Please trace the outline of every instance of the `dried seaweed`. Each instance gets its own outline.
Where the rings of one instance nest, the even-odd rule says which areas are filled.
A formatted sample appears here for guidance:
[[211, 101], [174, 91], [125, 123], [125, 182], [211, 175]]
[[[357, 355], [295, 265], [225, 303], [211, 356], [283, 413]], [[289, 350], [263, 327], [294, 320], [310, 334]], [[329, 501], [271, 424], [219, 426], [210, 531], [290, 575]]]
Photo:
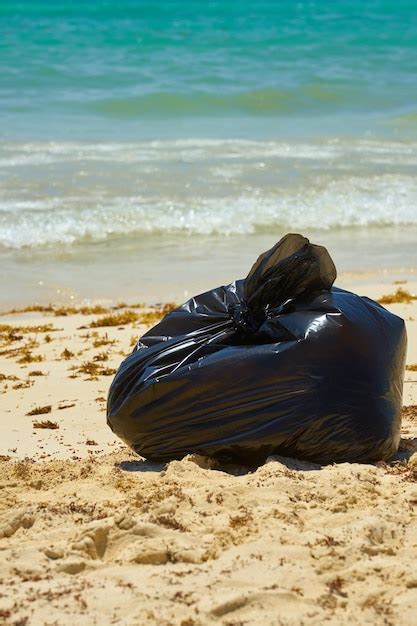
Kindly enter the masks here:
[[33, 428], [42, 429], [57, 429], [60, 427], [57, 423], [50, 420], [44, 420], [42, 421], [37, 421], [33, 422]]
[[108, 376], [115, 374], [116, 370], [113, 368], [104, 367], [98, 362], [91, 361], [89, 362], [85, 362], [78, 366], [74, 366], [70, 368], [79, 374], [86, 374], [92, 377], [96, 377], [100, 375]]
[[25, 414], [28, 416], [33, 416], [38, 415], [51, 413], [52, 408], [51, 405], [45, 405], [47, 406], [42, 406], [36, 407], [27, 413]]
[[24, 389], [33, 386], [34, 383], [35, 382], [29, 379], [25, 381], [23, 381], [21, 382], [14, 385], [13, 384], [13, 389]]
[[59, 330], [52, 325], [54, 324], [27, 325], [29, 326], [16, 326], [8, 324], [0, 324], [0, 334], [15, 333], [20, 333], [24, 334], [31, 333], [43, 333], [56, 331]]
[[68, 360], [76, 355], [66, 347], [61, 353], [61, 355], [60, 355], [63, 359]]
[[114, 345], [117, 341], [113, 339], [109, 339], [107, 332], [106, 334], [105, 332], [104, 336], [99, 336], [99, 335], [96, 330], [93, 334], [94, 338], [93, 345], [94, 348], [97, 348], [109, 345]]
[[133, 311], [128, 310], [121, 313], [113, 314], [109, 314], [95, 320], [90, 324], [90, 328], [107, 327], [122, 326], [133, 323], [139, 320], [139, 315]]
[[165, 315], [177, 307], [176, 303], [166, 303], [166, 304], [159, 306], [154, 307], [152, 310], [142, 313], [140, 317], [140, 323], [147, 325], [153, 325], [160, 321]]
[[8, 375], [1, 373], [0, 374], [0, 382], [2, 382], [6, 380], [11, 381], [16, 381], [20, 379], [16, 376], [12, 375]]
[[412, 294], [406, 290], [402, 288], [398, 288], [395, 293], [391, 294], [385, 294], [377, 301], [381, 304], [406, 303], [410, 303], [414, 300], [417, 300], [417, 296]]
[[31, 351], [26, 349], [24, 349], [22, 354], [21, 356], [17, 361], [17, 363], [22, 364], [26, 364], [43, 361], [45, 359], [40, 355], [33, 355]]
[[402, 417], [409, 420], [413, 421], [417, 421], [417, 405], [410, 405], [406, 406], [403, 406], [402, 411]]

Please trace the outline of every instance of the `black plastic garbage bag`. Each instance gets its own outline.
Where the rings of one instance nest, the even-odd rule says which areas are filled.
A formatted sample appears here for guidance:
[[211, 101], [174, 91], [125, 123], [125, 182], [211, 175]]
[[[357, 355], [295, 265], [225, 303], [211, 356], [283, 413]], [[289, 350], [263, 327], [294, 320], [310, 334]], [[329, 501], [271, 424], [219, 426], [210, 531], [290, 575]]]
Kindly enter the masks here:
[[142, 337], [132, 353], [121, 364], [109, 391], [107, 420], [112, 430], [139, 454], [151, 460], [164, 461], [181, 458], [188, 453], [198, 453], [248, 465], [260, 464], [270, 454], [280, 454], [322, 462], [373, 461], [390, 457], [397, 449], [400, 437], [402, 390], [406, 345], [404, 321], [370, 299], [333, 287], [336, 269], [326, 249], [312, 244], [303, 236], [290, 234], [286, 236], [271, 249], [259, 257], [246, 278], [198, 295], [165, 316], [163, 320]]

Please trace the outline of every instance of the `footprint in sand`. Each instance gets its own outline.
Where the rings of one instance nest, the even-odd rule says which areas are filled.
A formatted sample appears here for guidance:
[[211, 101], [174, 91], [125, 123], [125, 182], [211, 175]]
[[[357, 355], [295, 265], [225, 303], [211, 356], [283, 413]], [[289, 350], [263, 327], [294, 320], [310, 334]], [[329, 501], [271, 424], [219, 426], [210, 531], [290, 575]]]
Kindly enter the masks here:
[[29, 529], [34, 523], [35, 517], [30, 508], [28, 509], [21, 509], [12, 513], [9, 512], [0, 519], [0, 538], [8, 538], [15, 534], [20, 528]]
[[[168, 562], [201, 563], [208, 559], [213, 552], [214, 535], [208, 534], [202, 537], [200, 533], [196, 535], [165, 527], [158, 524], [134, 519], [129, 515], [121, 515], [113, 520], [93, 522], [81, 531], [69, 545], [69, 557], [77, 559], [81, 558], [88, 561], [102, 561], [106, 563], [131, 563], [160, 565]], [[68, 573], [78, 573], [74, 570], [82, 571], [80, 566], [71, 565], [72, 560], [69, 565], [60, 565], [62, 571], [72, 570]]]
[[109, 523], [97, 522], [94, 522], [85, 527], [71, 547], [73, 551], [85, 553], [90, 558], [94, 560], [99, 559], [103, 559], [107, 548], [108, 538], [111, 526]]

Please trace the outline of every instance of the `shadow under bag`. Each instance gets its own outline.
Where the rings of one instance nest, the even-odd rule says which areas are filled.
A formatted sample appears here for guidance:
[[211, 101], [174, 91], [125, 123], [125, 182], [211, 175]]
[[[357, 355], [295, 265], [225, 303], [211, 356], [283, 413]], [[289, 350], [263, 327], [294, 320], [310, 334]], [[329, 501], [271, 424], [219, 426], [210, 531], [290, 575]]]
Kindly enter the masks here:
[[326, 249], [312, 244], [300, 235], [289, 234], [259, 257], [246, 278], [196, 296], [167, 315], [141, 338], [131, 355], [122, 362], [110, 388], [107, 409], [107, 421], [112, 430], [139, 454], [151, 460], [167, 462], [193, 452], [248, 465], [261, 464], [271, 453], [292, 456], [324, 463], [348, 461], [374, 461], [388, 458], [397, 450], [400, 438], [402, 391], [407, 336], [403, 320], [370, 299], [333, 287], [336, 269]]

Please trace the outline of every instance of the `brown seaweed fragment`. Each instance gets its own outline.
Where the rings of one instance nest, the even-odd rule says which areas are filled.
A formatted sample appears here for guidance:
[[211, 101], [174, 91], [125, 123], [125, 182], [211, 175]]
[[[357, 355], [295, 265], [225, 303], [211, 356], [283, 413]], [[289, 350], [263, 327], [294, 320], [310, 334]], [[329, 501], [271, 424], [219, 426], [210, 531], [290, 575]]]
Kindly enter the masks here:
[[135, 311], [128, 310], [121, 313], [113, 314], [106, 315], [91, 322], [90, 325], [91, 328], [106, 327], [118, 326], [122, 326], [133, 323], [139, 320], [139, 316]]
[[417, 300], [417, 295], [412, 294], [408, 291], [402, 288], [398, 288], [395, 293], [391, 294], [386, 294], [377, 300], [381, 304], [406, 303], [410, 303], [414, 300]]
[[42, 406], [36, 407], [27, 413], [25, 414], [28, 416], [32, 416], [37, 415], [50, 413], [52, 409], [52, 405], [45, 405], [47, 406]]
[[33, 428], [42, 429], [57, 429], [60, 427], [57, 423], [50, 420], [44, 420], [42, 421], [37, 421], [33, 422]]

